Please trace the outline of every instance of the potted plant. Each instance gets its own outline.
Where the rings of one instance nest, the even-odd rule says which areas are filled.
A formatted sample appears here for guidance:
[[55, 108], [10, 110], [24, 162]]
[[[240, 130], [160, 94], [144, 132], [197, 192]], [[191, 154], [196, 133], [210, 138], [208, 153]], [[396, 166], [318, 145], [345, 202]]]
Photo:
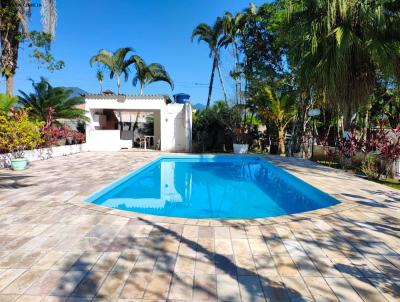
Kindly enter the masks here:
[[248, 128], [245, 126], [240, 126], [235, 129], [235, 137], [233, 145], [233, 149], [235, 154], [243, 154], [247, 153], [249, 148], [248, 139]]
[[25, 169], [28, 161], [24, 156], [24, 151], [27, 150], [33, 149], [39, 145], [42, 141], [42, 136], [40, 130], [42, 123], [31, 121], [29, 120], [27, 112], [22, 110], [14, 110], [10, 113], [2, 114], [0, 116], [0, 150], [7, 152], [12, 154], [11, 165], [12, 169], [16, 171], [20, 171]]

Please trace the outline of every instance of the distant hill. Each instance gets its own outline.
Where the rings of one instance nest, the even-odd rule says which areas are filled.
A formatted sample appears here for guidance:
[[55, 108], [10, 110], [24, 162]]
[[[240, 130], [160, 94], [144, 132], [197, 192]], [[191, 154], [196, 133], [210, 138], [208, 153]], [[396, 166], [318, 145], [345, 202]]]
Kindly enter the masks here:
[[79, 95], [83, 94], [86, 94], [87, 92], [82, 89], [78, 87], [62, 87], [65, 89], [71, 90], [73, 91], [71, 95], [71, 97], [81, 96]]
[[206, 107], [206, 105], [199, 103], [195, 103], [197, 104], [192, 104], [192, 107], [195, 108], [195, 109], [201, 111], [199, 110], [204, 110]]

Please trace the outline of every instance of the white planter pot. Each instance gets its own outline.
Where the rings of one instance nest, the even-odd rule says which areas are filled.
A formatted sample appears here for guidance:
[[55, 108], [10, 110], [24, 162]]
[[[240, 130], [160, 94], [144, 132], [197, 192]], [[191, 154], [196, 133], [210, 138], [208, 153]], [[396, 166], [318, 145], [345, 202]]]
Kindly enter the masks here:
[[244, 154], [248, 152], [249, 145], [247, 144], [233, 144], [233, 149], [235, 154]]
[[298, 158], [303, 158], [303, 152], [296, 152], [298, 153], [293, 153], [293, 157]]

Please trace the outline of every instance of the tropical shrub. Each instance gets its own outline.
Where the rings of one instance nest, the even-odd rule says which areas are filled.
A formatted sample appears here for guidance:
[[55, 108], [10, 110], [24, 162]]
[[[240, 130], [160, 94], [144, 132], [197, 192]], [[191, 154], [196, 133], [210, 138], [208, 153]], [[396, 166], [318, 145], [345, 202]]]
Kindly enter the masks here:
[[337, 146], [339, 157], [339, 161], [343, 169], [344, 168], [350, 168], [353, 164], [352, 158], [359, 152], [364, 152], [362, 153], [368, 152], [367, 145], [365, 141], [357, 134], [356, 129], [353, 124], [351, 130], [348, 136], [344, 137], [339, 137], [337, 140]]
[[201, 111], [196, 112], [193, 117], [193, 140], [199, 149], [197, 151], [203, 152], [208, 151], [224, 151], [231, 150], [235, 134], [235, 130], [240, 123], [240, 117], [237, 110], [226, 105], [226, 102], [218, 101], [211, 107]]
[[381, 126], [379, 130], [371, 134], [369, 142], [369, 148], [376, 151], [381, 164], [380, 176], [384, 175], [387, 176], [392, 176], [392, 172], [393, 166], [396, 160], [400, 158], [400, 125], [395, 129], [387, 129], [383, 128], [383, 123], [381, 120], [380, 124]]
[[66, 89], [62, 87], [53, 87], [46, 79], [41, 78], [40, 82], [32, 82], [32, 86], [35, 92], [28, 94], [22, 91], [20, 91], [19, 103], [26, 108], [28, 108], [30, 116], [38, 120], [46, 122], [49, 117], [49, 109], [54, 110], [52, 117], [55, 122], [58, 119], [76, 119], [86, 121], [85, 110], [77, 108], [77, 106], [85, 103], [84, 98], [80, 96], [74, 97], [71, 96], [73, 90]]
[[258, 114], [266, 121], [271, 121], [276, 129], [276, 134], [279, 154], [285, 154], [285, 132], [289, 124], [292, 122], [296, 115], [296, 98], [294, 93], [290, 89], [286, 90], [282, 84], [278, 84], [279, 89], [274, 90], [270, 85], [263, 85], [253, 99], [253, 101], [257, 109]]
[[9, 94], [0, 94], [0, 113], [8, 113], [13, 107], [18, 100], [18, 97], [7, 95]]
[[40, 129], [43, 125], [43, 123], [30, 120], [27, 112], [23, 110], [19, 110], [11, 113], [5, 114], [4, 113], [0, 114], [0, 151], [3, 153], [13, 153], [13, 156], [17, 158], [23, 157], [24, 150], [34, 149], [43, 142], [42, 133], [41, 135]]
[[376, 180], [380, 178], [379, 168], [377, 160], [377, 156], [376, 152], [369, 152], [365, 157], [364, 161], [362, 163], [361, 170], [369, 180]]

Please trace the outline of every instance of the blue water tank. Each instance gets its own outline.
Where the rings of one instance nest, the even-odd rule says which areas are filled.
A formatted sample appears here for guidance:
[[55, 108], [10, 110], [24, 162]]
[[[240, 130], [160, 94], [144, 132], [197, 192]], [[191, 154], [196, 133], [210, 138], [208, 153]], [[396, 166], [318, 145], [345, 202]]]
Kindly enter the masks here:
[[173, 94], [174, 100], [177, 104], [178, 103], [182, 104], [188, 101], [189, 101], [190, 95], [183, 93], [179, 93], [174, 95]]

